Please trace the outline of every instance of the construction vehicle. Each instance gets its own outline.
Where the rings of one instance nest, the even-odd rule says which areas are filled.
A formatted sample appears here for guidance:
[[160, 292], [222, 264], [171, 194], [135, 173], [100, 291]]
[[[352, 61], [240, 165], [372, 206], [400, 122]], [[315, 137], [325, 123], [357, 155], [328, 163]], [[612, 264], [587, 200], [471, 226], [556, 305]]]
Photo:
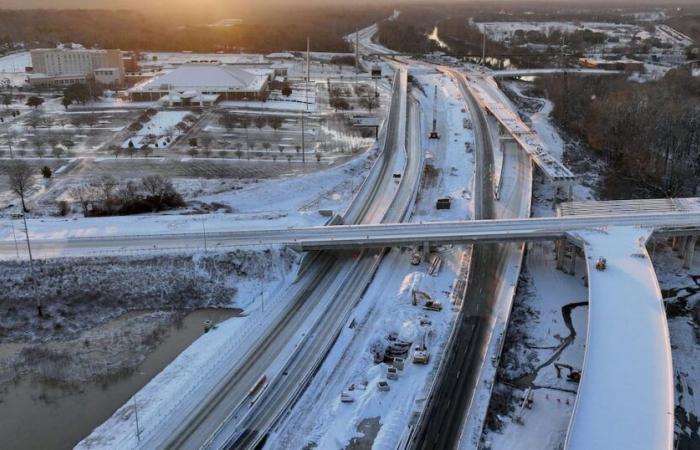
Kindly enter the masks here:
[[570, 365], [562, 363], [553, 363], [557, 373], [557, 378], [561, 378], [561, 369], [568, 369], [567, 380], [576, 383], [580, 382], [581, 376], [581, 371], [574, 368]]
[[428, 350], [424, 348], [417, 348], [414, 350], [413, 357], [413, 363], [416, 364], [428, 364], [429, 360], [430, 354]]
[[430, 354], [427, 348], [426, 339], [427, 341], [427, 332], [424, 332], [421, 339], [420, 343], [415, 346], [413, 353], [413, 364], [428, 364], [430, 356]]
[[441, 198], [436, 200], [436, 209], [440, 210], [451, 209], [451, 199], [449, 198]]
[[344, 390], [341, 394], [341, 402], [346, 403], [351, 403], [355, 401], [354, 396], [353, 396], [351, 391], [347, 390]]
[[595, 266], [597, 270], [602, 271], [604, 271], [605, 270], [607, 266], [607, 262], [605, 258], [601, 257], [599, 257], [597, 261]]
[[386, 377], [390, 380], [397, 380], [398, 378], [398, 370], [394, 367], [387, 367]]
[[412, 303], [414, 306], [421, 302], [425, 302], [433, 300], [432, 299], [430, 295], [424, 292], [417, 289], [413, 289], [412, 292]]
[[422, 256], [420, 252], [415, 252], [412, 256], [411, 261], [411, 265], [417, 266], [418, 264], [419, 266], [422, 260]]
[[442, 304], [438, 301], [432, 300], [428, 300], [430, 301], [426, 301], [423, 307], [423, 309], [431, 311], [441, 311], [442, 309]]
[[436, 85], [434, 91], [433, 108], [433, 112], [432, 129], [429, 135], [429, 139], [440, 139], [439, 133], [437, 131], [437, 97], [438, 99], [437, 92], [437, 87]]

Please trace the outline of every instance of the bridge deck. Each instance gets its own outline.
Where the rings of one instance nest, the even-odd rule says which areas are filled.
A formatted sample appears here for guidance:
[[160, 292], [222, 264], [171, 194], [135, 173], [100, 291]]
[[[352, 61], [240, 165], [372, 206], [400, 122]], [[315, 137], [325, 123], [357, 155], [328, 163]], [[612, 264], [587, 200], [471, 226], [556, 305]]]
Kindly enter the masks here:
[[576, 178], [570, 170], [548, 152], [540, 139], [520, 118], [513, 110], [493, 95], [492, 90], [497, 89], [493, 78], [483, 78], [479, 83], [471, 82], [470, 87], [481, 105], [489, 111], [496, 119], [513, 137], [522, 149], [527, 152], [535, 163], [545, 174], [548, 178], [556, 182], [571, 182]]
[[[588, 231], [578, 234], [584, 243], [589, 285], [589, 305], [586, 350], [582, 370], [582, 377], [566, 441], [566, 450], [601, 449], [671, 449], [673, 441], [674, 407], [673, 371], [670, 344], [665, 311], [654, 268], [645, 248], [649, 230], [623, 227], [602, 232]], [[607, 268], [602, 272], [594, 267], [598, 256], [607, 258]]]
[[627, 200], [605, 201], [581, 201], [567, 202], [559, 204], [557, 208], [557, 215], [563, 217], [571, 216], [594, 215], [621, 215], [628, 214], [661, 213], [700, 212], [700, 199], [696, 198], [667, 198], [663, 199], [649, 199]]

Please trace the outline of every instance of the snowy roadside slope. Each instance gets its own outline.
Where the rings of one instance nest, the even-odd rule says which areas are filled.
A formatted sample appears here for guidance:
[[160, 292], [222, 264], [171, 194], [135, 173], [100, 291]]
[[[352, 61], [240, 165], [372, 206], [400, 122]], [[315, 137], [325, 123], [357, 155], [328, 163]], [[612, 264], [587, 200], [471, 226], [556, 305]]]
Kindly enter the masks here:
[[[281, 180], [269, 180], [249, 185], [244, 189], [197, 198], [202, 202], [214, 202], [231, 206], [235, 212], [231, 214], [186, 215], [174, 213], [92, 218], [48, 219], [28, 219], [29, 230], [31, 239], [62, 239], [74, 237], [98, 237], [171, 233], [176, 232], [200, 232], [204, 220], [207, 232], [223, 229], [245, 229], [293, 226], [308, 226], [321, 225], [328, 219], [318, 214], [318, 209], [342, 210], [362, 182], [369, 167], [370, 152], [337, 167], [297, 177], [291, 177]], [[2, 220], [0, 224], [0, 240], [12, 241], [13, 237], [10, 220]]]
[[140, 431], [142, 436], [157, 428], [170, 411], [184, 406], [180, 403], [188, 398], [187, 394], [191, 392], [204, 380], [212, 376], [228, 359], [237, 357], [251, 342], [262, 328], [285, 306], [286, 290], [295, 277], [296, 267], [286, 273], [273, 274], [270, 281], [263, 286], [269, 298], [265, 299], [264, 308], [260, 298], [261, 285], [256, 283], [248, 283], [237, 286], [239, 290], [237, 297], [243, 299], [252, 299], [242, 317], [236, 317], [225, 321], [209, 332], [201, 336], [121, 407], [107, 420], [76, 446], [77, 449], [126, 449], [139, 448], [136, 430], [135, 408], [137, 408]]
[[[584, 231], [576, 234], [584, 242], [589, 282], [589, 315], [586, 351], [578, 395], [565, 446], [571, 450], [599, 448], [671, 449], [673, 443], [674, 415], [673, 371], [667, 319], [654, 269], [647, 253], [645, 244], [650, 230], [628, 227], [596, 231]], [[603, 271], [596, 270], [595, 266], [598, 256], [607, 258], [607, 268]]]

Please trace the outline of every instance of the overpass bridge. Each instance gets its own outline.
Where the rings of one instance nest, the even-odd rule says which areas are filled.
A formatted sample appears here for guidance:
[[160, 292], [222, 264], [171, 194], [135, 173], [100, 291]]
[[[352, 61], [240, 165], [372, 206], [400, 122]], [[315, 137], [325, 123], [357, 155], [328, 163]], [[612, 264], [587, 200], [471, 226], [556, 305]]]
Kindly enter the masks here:
[[568, 188], [570, 193], [571, 185], [575, 179], [573, 173], [561, 162], [552, 156], [546, 149], [544, 144], [539, 138], [508, 105], [507, 101], [496, 84], [492, 76], [470, 78], [470, 87], [481, 106], [499, 123], [499, 135], [501, 139], [501, 148], [513, 142], [525, 151], [540, 170], [559, 188]]
[[[700, 208], [685, 211], [663, 212], [646, 212], [631, 214], [589, 214], [542, 218], [416, 223], [395, 223], [364, 225], [341, 225], [317, 227], [257, 229], [249, 230], [220, 228], [206, 231], [206, 242], [209, 248], [223, 248], [249, 246], [286, 245], [301, 251], [328, 250], [347, 250], [401, 246], [441, 245], [463, 243], [516, 242], [543, 240], [567, 240], [575, 232], [586, 230], [603, 230], [614, 227], [633, 227], [652, 230], [658, 235], [675, 236], [690, 236], [700, 233]], [[41, 258], [79, 256], [144, 250], [155, 251], [169, 251], [202, 248], [204, 244], [202, 232], [194, 232], [159, 234], [139, 234], [114, 236], [71, 237], [58, 239], [41, 237], [40, 222], [29, 227], [33, 255]], [[11, 235], [0, 241], [0, 259], [13, 259], [18, 255], [24, 255], [22, 246], [17, 247]], [[689, 204], [700, 204], [700, 199], [681, 199]]]
[[537, 69], [523, 69], [501, 70], [496, 70], [491, 72], [491, 76], [495, 78], [519, 77], [526, 76], [536, 76], [561, 74], [568, 75], [618, 75], [625, 72], [614, 70], [610, 70], [586, 68], [539, 68]]

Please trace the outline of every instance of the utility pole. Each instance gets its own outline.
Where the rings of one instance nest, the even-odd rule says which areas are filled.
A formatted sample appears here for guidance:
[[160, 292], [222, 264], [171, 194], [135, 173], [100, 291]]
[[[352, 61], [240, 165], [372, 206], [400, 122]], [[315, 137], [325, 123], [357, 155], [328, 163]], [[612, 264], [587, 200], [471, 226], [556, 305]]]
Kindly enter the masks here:
[[564, 67], [564, 48], [565, 38], [563, 34], [562, 35], [561, 39], [560, 52], [560, 68], [563, 69]]
[[261, 312], [264, 313], [264, 287], [262, 279], [260, 280], [261, 296]]
[[302, 146], [301, 150], [302, 154], [302, 161], [304, 165], [305, 163], [305, 129], [304, 112], [302, 109], [300, 112], [301, 116], [301, 120], [302, 138], [301, 146]]
[[[22, 212], [23, 221], [27, 247], [30, 264], [30, 272], [33, 279], [35, 279], [35, 276], [33, 262], [33, 257], [31, 249], [30, 241], [28, 233], [28, 227], [26, 219], [26, 213]], [[33, 284], [34, 288], [34, 293], [37, 303], [37, 312], [39, 317], [43, 317], [43, 306], [41, 302], [41, 297], [37, 294], [36, 289], [36, 280]], [[14, 226], [13, 229], [14, 232]]]
[[135, 417], [136, 425], [137, 441], [140, 442], [140, 428], [138, 416], [138, 409], [136, 399], [136, 395], [134, 395], [133, 398]]
[[355, 54], [355, 82], [357, 85], [357, 78], [360, 70], [359, 69], [359, 31], [360, 30], [356, 31]]
[[359, 71], [359, 29], [357, 32], [356, 30], [355, 58], [355, 66], [357, 71]]
[[28, 228], [26, 218], [26, 214], [22, 213], [23, 222], [24, 224], [24, 228], [26, 239], [27, 246], [28, 250], [28, 254], [30, 262], [30, 267], [33, 273], [33, 259], [31, 250], [30, 241], [28, 234]]
[[15, 231], [14, 222], [14, 218], [11, 218], [10, 220], [11, 224], [13, 237], [16, 251], [16, 256], [19, 260], [19, 256], [18, 243]]
[[205, 221], [206, 220], [202, 219], [203, 236], [204, 248], [205, 254], [207, 251], [207, 241], [206, 236]]
[[307, 48], [306, 71], [306, 108], [308, 111], [309, 99], [309, 93], [310, 71], [310, 39], [307, 35]]

